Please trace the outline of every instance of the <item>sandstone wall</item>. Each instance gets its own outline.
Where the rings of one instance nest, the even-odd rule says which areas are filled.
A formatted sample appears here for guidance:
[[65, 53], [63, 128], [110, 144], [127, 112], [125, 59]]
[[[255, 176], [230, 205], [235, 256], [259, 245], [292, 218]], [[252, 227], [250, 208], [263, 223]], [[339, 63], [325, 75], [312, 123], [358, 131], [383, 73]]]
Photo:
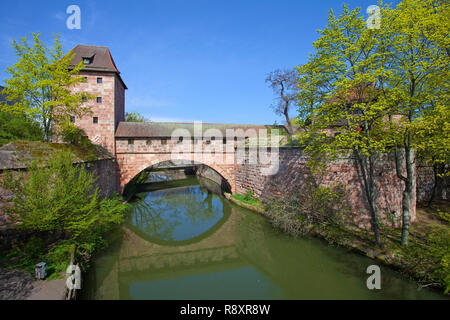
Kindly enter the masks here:
[[107, 159], [86, 163], [85, 168], [97, 178], [95, 185], [100, 189], [100, 193], [102, 197], [108, 197], [115, 193], [115, 192], [119, 192], [118, 184], [117, 167], [117, 162], [113, 159]]
[[[431, 197], [433, 189], [435, 182], [433, 167], [427, 164], [418, 162], [417, 167], [417, 203], [427, 203]], [[442, 200], [450, 200], [450, 177], [444, 177], [442, 178], [437, 178], [441, 180], [440, 181], [435, 191], [435, 199]]]
[[221, 189], [226, 192], [231, 192], [231, 187], [228, 181], [222, 176], [217, 172], [210, 167], [205, 165], [200, 165], [197, 167], [196, 174], [198, 176], [203, 177], [215, 182], [216, 183], [221, 186]]
[[[306, 178], [310, 173], [307, 166], [308, 157], [298, 148], [279, 148], [280, 160], [279, 170], [276, 175], [266, 176], [261, 174], [262, 165], [246, 163], [236, 168], [236, 192], [243, 194], [248, 190], [252, 190], [259, 199], [281, 198], [294, 192], [301, 192], [306, 185]], [[315, 181], [318, 185], [327, 186], [338, 184], [343, 187], [355, 221], [360, 227], [370, 227], [370, 218], [366, 196], [363, 190], [362, 178], [355, 160], [351, 157], [339, 159], [328, 164], [323, 175], [315, 175]], [[398, 225], [401, 220], [401, 207], [404, 184], [396, 177], [395, 166], [392, 156], [386, 156], [379, 161], [375, 171], [376, 182], [375, 195], [375, 204], [378, 211], [385, 217], [393, 221]], [[411, 220], [415, 221], [415, 205], [412, 205]]]
[[115, 119], [115, 128], [117, 128], [119, 122], [124, 121], [125, 121], [125, 88], [122, 82], [120, 81], [119, 76], [115, 75], [115, 82], [114, 101], [114, 105], [115, 113], [114, 111]]
[[[119, 81], [114, 73], [97, 72], [87, 71], [82, 71], [79, 75], [87, 78], [87, 82], [78, 84], [74, 91], [77, 92], [87, 92], [94, 96], [93, 100], [86, 102], [91, 108], [92, 114], [86, 115], [81, 118], [75, 117], [75, 125], [84, 130], [91, 141], [106, 148], [112, 155], [115, 151], [115, 142], [114, 137], [116, 126], [116, 114], [116, 109], [122, 108], [119, 103], [116, 107], [116, 101], [121, 101], [123, 97], [122, 91], [119, 90], [116, 83]], [[97, 83], [97, 78], [102, 78], [102, 83]], [[101, 97], [102, 101], [97, 103], [97, 97]], [[99, 120], [94, 124], [93, 118], [95, 117]], [[121, 119], [117, 118], [117, 121]]]

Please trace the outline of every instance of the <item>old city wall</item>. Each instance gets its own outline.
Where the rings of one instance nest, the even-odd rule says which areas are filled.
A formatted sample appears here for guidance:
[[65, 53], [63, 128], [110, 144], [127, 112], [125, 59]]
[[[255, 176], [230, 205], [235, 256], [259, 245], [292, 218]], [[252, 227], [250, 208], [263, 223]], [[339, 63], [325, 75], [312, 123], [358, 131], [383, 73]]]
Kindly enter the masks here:
[[[309, 159], [300, 148], [279, 148], [279, 170], [275, 175], [265, 176], [260, 173], [264, 165], [257, 164], [251, 164], [247, 162], [236, 169], [236, 192], [243, 194], [248, 190], [252, 190], [259, 199], [279, 198], [288, 197], [295, 193], [307, 192], [306, 189], [311, 180], [307, 180], [311, 173], [307, 165]], [[362, 176], [355, 161], [352, 157], [344, 157], [328, 163], [322, 173], [313, 175], [313, 183], [322, 186], [339, 186], [343, 188], [344, 194], [352, 213], [354, 222], [361, 227], [370, 227], [370, 214], [362, 183]], [[394, 162], [392, 156], [385, 155], [377, 163], [375, 174], [376, 181], [375, 194], [375, 206], [382, 216], [398, 225], [401, 217], [402, 195], [404, 185], [396, 175]], [[411, 215], [411, 220], [415, 221], [415, 203]]]

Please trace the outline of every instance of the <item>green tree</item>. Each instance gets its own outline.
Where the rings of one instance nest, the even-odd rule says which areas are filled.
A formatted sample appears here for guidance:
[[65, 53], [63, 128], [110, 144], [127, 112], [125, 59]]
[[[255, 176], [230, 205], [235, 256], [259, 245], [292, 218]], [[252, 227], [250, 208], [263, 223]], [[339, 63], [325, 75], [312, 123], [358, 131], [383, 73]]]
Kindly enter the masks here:
[[4, 112], [0, 112], [0, 146], [9, 142], [14, 141], [20, 140], [33, 141], [42, 141], [43, 137], [42, 130], [38, 122], [27, 117], [23, 115], [19, 116], [12, 116], [9, 114]]
[[81, 117], [90, 112], [89, 106], [83, 103], [83, 99], [92, 99], [92, 95], [82, 92], [75, 92], [71, 89], [79, 83], [85, 81], [83, 77], [77, 76], [84, 66], [81, 62], [71, 69], [70, 65], [73, 54], [64, 55], [58, 36], [54, 36], [54, 45], [52, 49], [45, 45], [40, 38], [40, 34], [33, 33], [34, 45], [29, 45], [26, 37], [22, 38], [20, 42], [13, 40], [12, 45], [19, 60], [13, 66], [6, 69], [10, 76], [6, 81], [7, 86], [2, 92], [11, 104], [0, 104], [0, 110], [13, 115], [23, 114], [27, 116], [39, 118], [44, 132], [44, 141], [48, 142], [52, 141], [53, 128], [59, 124], [70, 121], [71, 116]]
[[[425, 0], [404, 0], [394, 9], [387, 6], [383, 7], [382, 12], [383, 21], [379, 37], [380, 43], [378, 52], [386, 57], [380, 67], [383, 71], [379, 76], [380, 87], [383, 91], [382, 98], [389, 109], [390, 127], [386, 134], [394, 141], [396, 159], [397, 175], [405, 184], [402, 205], [402, 244], [407, 246], [408, 242], [411, 206], [415, 205], [414, 184], [415, 149], [426, 143], [431, 143], [436, 134], [417, 136], [417, 129], [430, 119], [427, 115], [436, 114], [434, 110], [437, 106], [444, 106], [447, 117], [444, 121], [448, 121], [448, 86], [450, 58], [449, 54], [450, 42], [448, 35], [450, 16], [449, 3], [445, 1]], [[403, 157], [397, 150], [402, 150]]]
[[6, 172], [1, 185], [12, 193], [12, 198], [8, 199], [9, 204], [4, 209], [9, 216], [19, 223], [18, 227], [38, 231], [48, 231], [64, 235], [64, 239], [81, 244], [95, 244], [101, 239], [101, 235], [115, 225], [120, 224], [123, 220], [126, 207], [118, 198], [100, 198], [98, 188], [94, 187], [95, 178], [81, 166], [73, 165], [73, 160], [70, 153], [61, 153], [53, 157], [43, 167], [35, 161], [26, 173], [20, 172]]
[[420, 122], [416, 125], [414, 138], [417, 151], [417, 155], [419, 159], [433, 166], [434, 178], [434, 183], [430, 198], [427, 205], [430, 206], [436, 195], [436, 193], [441, 194], [443, 186], [444, 179], [450, 175], [449, 166], [450, 168], [450, 110], [449, 106], [448, 100], [440, 100], [441, 103], [432, 110], [426, 113]]
[[375, 204], [375, 178], [374, 174], [377, 157], [386, 150], [388, 142], [382, 133], [382, 119], [386, 113], [385, 106], [378, 101], [377, 75], [374, 71], [378, 57], [373, 55], [378, 41], [373, 35], [374, 31], [367, 28], [359, 9], [351, 10], [344, 4], [342, 14], [337, 16], [330, 10], [327, 27], [319, 32], [321, 37], [314, 43], [315, 52], [307, 64], [298, 68], [299, 76], [298, 116], [297, 121], [305, 131], [299, 137], [314, 160], [331, 159], [350, 152], [355, 156], [362, 176], [364, 190], [368, 205], [376, 244], [381, 245], [379, 230], [379, 216]]
[[133, 112], [127, 112], [125, 115], [125, 121], [130, 122], [147, 122], [150, 121], [143, 116], [137, 112], [135, 111], [131, 111]]
[[[378, 216], [373, 204], [374, 187], [373, 170], [378, 155], [387, 151], [395, 151], [397, 175], [405, 184], [402, 202], [402, 244], [407, 246], [408, 240], [411, 206], [415, 205], [414, 190], [414, 169], [415, 157], [414, 150], [436, 138], [440, 131], [436, 130], [430, 135], [418, 134], [425, 121], [430, 121], [436, 114], [434, 110], [439, 106], [444, 109], [441, 124], [448, 123], [448, 85], [444, 84], [448, 77], [449, 55], [448, 22], [449, 10], [447, 2], [433, 1], [404, 0], [394, 9], [381, 3], [381, 29], [368, 29], [358, 9], [351, 11], [344, 5], [342, 15], [337, 17], [330, 11], [327, 27], [319, 32], [321, 37], [314, 43], [315, 50], [306, 65], [299, 67], [299, 116], [297, 120], [305, 129], [302, 139], [311, 153], [318, 155], [340, 153], [350, 149], [357, 158], [364, 182], [364, 187], [372, 216], [372, 224], [376, 229]], [[332, 138], [325, 133], [332, 128], [340, 134]], [[449, 155], [435, 149], [441, 158]], [[378, 244], [377, 233], [374, 228], [375, 237]]]

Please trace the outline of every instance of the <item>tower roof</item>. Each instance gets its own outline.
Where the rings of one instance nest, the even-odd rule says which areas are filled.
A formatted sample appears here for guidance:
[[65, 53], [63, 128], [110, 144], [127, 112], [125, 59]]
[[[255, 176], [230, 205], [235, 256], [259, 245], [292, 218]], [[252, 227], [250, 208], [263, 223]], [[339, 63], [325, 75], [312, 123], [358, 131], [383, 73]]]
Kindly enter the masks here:
[[80, 44], [71, 50], [75, 54], [71, 61], [71, 67], [73, 67], [86, 59], [89, 59], [89, 63], [84, 65], [83, 71], [111, 72], [116, 73], [124, 85], [125, 89], [127, 88], [120, 75], [120, 71], [118, 70], [110, 52], [109, 48], [105, 46], [101, 46], [83, 45]]

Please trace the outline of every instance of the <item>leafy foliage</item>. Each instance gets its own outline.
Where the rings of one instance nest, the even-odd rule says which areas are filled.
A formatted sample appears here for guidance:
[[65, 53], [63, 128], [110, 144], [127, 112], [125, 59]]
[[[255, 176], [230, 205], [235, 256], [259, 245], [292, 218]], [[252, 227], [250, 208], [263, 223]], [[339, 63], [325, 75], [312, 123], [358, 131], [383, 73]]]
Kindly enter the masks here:
[[70, 64], [73, 57], [72, 53], [65, 55], [62, 50], [62, 46], [57, 36], [54, 37], [54, 47], [50, 48], [45, 45], [40, 38], [40, 34], [33, 33], [34, 45], [29, 45], [26, 37], [22, 38], [20, 42], [13, 40], [12, 45], [19, 60], [13, 66], [6, 68], [11, 77], [5, 81], [7, 85], [3, 92], [10, 104], [0, 105], [0, 110], [13, 115], [24, 115], [40, 119], [44, 133], [44, 138], [47, 142], [52, 140], [53, 129], [59, 124], [70, 121], [71, 116], [81, 117], [91, 112], [89, 105], [83, 103], [83, 99], [90, 99], [94, 97], [84, 92], [72, 92], [73, 87], [80, 83], [85, 81], [84, 77], [77, 76], [84, 66], [81, 62], [76, 66], [71, 67]]
[[403, 234], [402, 242], [405, 246], [408, 242], [410, 208], [414, 201], [414, 148], [430, 151], [438, 161], [449, 161], [449, 149], [432, 142], [448, 136], [448, 83], [450, 60], [448, 30], [449, 2], [429, 0], [404, 0], [395, 8], [380, 3], [382, 20], [381, 29], [368, 29], [359, 9], [351, 10], [345, 5], [339, 17], [330, 10], [327, 27], [319, 31], [319, 39], [314, 42], [315, 53], [311, 54], [308, 63], [298, 67], [298, 116], [294, 122], [305, 130], [298, 137], [309, 153], [316, 159], [333, 157], [337, 154], [351, 151], [356, 157], [362, 173], [366, 197], [370, 208], [376, 243], [380, 243], [377, 233], [378, 212], [374, 208], [374, 184], [373, 167], [377, 155], [389, 151], [395, 151], [397, 175], [405, 184], [402, 205]]
[[436, 276], [443, 281], [445, 290], [444, 293], [447, 294], [450, 292], [450, 213], [446, 212], [439, 212], [439, 215], [446, 225], [442, 228], [437, 229], [430, 234], [430, 240], [434, 245], [431, 251], [432, 255], [439, 263], [439, 267], [435, 272]]
[[[13, 195], [5, 209], [12, 219], [19, 223], [18, 227], [23, 229], [49, 233], [63, 240], [57, 246], [50, 250], [50, 258], [59, 261], [59, 255], [67, 252], [67, 247], [75, 243], [77, 244], [79, 256], [89, 256], [96, 248], [105, 244], [102, 235], [117, 225], [123, 222], [125, 212], [127, 205], [122, 203], [118, 197], [100, 199], [99, 189], [94, 187], [95, 178], [81, 166], [73, 165], [70, 153], [63, 153], [56, 154], [44, 167], [34, 162], [26, 174], [22, 173], [6, 172], [2, 184], [4, 188], [10, 190]], [[64, 254], [66, 265], [69, 257]]]
[[345, 200], [345, 193], [339, 185], [335, 185], [326, 187], [317, 185], [314, 178], [311, 176], [306, 179], [303, 186], [286, 197], [280, 200], [265, 201], [266, 208], [265, 210], [274, 225], [291, 234], [296, 235], [308, 233], [313, 226], [323, 227], [329, 225], [339, 225], [343, 223], [348, 223], [347, 219], [350, 213], [348, 204]]
[[143, 116], [137, 112], [135, 111], [131, 111], [133, 112], [127, 112], [125, 115], [125, 121], [130, 122], [147, 122], [150, 121]]
[[39, 123], [23, 115], [16, 116], [12, 116], [5, 112], [0, 112], [0, 146], [9, 142], [14, 141], [22, 140], [31, 141], [42, 141], [43, 137], [43, 133]]
[[69, 122], [65, 122], [60, 125], [60, 134], [64, 142], [69, 143], [74, 145], [91, 146], [92, 144], [90, 140], [88, 138], [84, 130], [74, 125], [73, 123]]
[[376, 87], [377, 75], [372, 69], [378, 62], [378, 56], [373, 56], [377, 43], [373, 31], [367, 28], [359, 9], [351, 10], [344, 4], [342, 14], [336, 17], [333, 11], [329, 12], [328, 23], [325, 29], [319, 31], [320, 37], [314, 44], [315, 52], [308, 63], [298, 68], [299, 77], [298, 116], [296, 123], [305, 130], [299, 136], [300, 142], [306, 146], [305, 151], [311, 155], [312, 163], [315, 167], [324, 159], [330, 160], [342, 154], [346, 155], [350, 152], [356, 157], [362, 176], [362, 182], [372, 218], [371, 222], [376, 244], [381, 245], [378, 228], [379, 214], [375, 207], [374, 190], [375, 186], [374, 163], [377, 155], [384, 152], [391, 142], [383, 133], [384, 126], [382, 120], [385, 114], [386, 106], [380, 103], [378, 98], [379, 92]]
[[260, 206], [262, 204], [255, 196], [253, 191], [251, 190], [246, 190], [248, 191], [244, 194], [246, 195], [237, 194], [233, 194], [231, 197], [248, 204], [256, 206]]
[[[407, 247], [403, 247], [397, 252], [402, 256], [402, 260], [406, 270], [413, 274], [420, 274], [423, 282], [434, 285], [439, 284], [444, 290], [444, 294], [450, 293], [450, 214], [446, 211], [442, 212], [437, 208], [437, 214], [440, 218], [439, 224], [435, 222], [429, 224], [424, 232], [419, 235], [413, 233], [411, 239], [411, 245]], [[435, 211], [432, 215], [436, 215]]]

